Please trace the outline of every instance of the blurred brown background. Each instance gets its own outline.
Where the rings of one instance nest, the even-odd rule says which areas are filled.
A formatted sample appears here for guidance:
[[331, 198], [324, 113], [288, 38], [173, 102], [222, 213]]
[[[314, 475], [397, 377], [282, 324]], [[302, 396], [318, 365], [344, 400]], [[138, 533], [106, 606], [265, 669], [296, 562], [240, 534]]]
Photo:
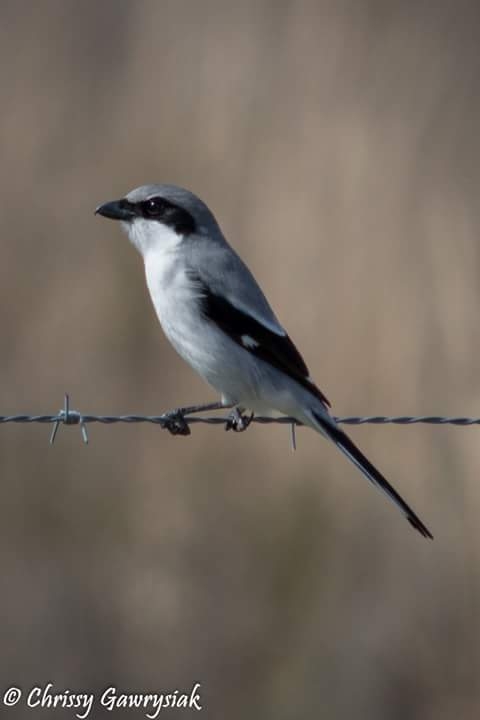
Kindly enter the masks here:
[[[95, 206], [145, 182], [174, 182], [194, 190], [212, 207], [227, 237], [251, 267], [338, 414], [480, 414], [479, 335], [479, 10], [474, 3], [198, 1], [8, 2], [0, 2], [1, 155], [0, 272], [0, 414], [56, 412], [67, 389], [77, 410], [94, 413], [157, 413], [177, 405], [215, 398], [164, 341], [145, 289], [141, 261], [118, 226], [93, 216]], [[350, 433], [405, 496], [436, 536], [433, 543], [423, 540], [338, 452], [307, 429], [298, 432], [298, 452], [292, 454], [286, 427], [254, 427], [241, 436], [198, 425], [189, 439], [175, 438], [152, 426], [90, 426], [90, 446], [83, 446], [78, 428], [61, 430], [54, 448], [48, 447], [48, 426], [1, 426], [0, 569], [0, 690], [53, 683], [56, 690], [166, 690], [202, 682], [203, 717], [258, 720], [329, 718], [478, 718], [480, 703], [479, 432], [478, 428], [363, 426]], [[74, 717], [74, 711], [28, 710], [23, 704], [2, 714], [15, 718]]]

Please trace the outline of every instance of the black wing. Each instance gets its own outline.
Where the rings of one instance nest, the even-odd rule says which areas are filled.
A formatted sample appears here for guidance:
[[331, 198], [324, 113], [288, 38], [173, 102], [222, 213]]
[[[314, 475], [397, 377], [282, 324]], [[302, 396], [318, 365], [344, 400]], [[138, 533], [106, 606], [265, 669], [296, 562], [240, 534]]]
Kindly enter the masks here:
[[326, 405], [330, 407], [329, 401], [310, 379], [308, 369], [301, 355], [287, 334], [281, 335], [274, 332], [246, 312], [234, 306], [228, 299], [215, 293], [197, 276], [191, 273], [192, 278], [199, 289], [203, 315], [218, 326], [226, 334], [246, 351], [259, 358], [284, 373], [304, 387]]

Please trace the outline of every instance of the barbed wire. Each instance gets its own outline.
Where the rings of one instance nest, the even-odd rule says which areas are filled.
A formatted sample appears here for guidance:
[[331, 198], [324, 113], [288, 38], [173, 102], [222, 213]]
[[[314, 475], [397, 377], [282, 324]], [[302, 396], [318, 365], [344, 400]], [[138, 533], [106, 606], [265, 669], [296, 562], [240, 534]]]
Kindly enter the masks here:
[[[0, 416], [0, 423], [29, 423], [54, 424], [49, 441], [53, 444], [60, 426], [79, 426], [84, 443], [88, 444], [89, 440], [86, 424], [95, 423], [107, 424], [124, 423], [130, 424], [145, 423], [155, 424], [175, 435], [187, 435], [191, 434], [190, 425], [196, 424], [223, 425], [227, 430], [244, 431], [251, 423], [266, 424], [285, 424], [291, 427], [293, 448], [295, 445], [295, 427], [303, 425], [293, 417], [244, 416], [235, 411], [226, 416], [205, 416], [192, 414], [203, 409], [219, 409], [214, 402], [209, 406], [195, 406], [178, 409], [158, 415], [138, 415], [134, 414], [118, 415], [99, 415], [84, 413], [71, 409], [69, 395], [64, 395], [64, 407], [55, 414], [44, 414], [40, 415], [26, 414]], [[469, 417], [424, 415], [420, 416], [342, 416], [334, 417], [337, 423], [353, 425], [372, 424], [397, 424], [402, 425], [423, 424], [467, 426], [480, 425], [480, 418]]]

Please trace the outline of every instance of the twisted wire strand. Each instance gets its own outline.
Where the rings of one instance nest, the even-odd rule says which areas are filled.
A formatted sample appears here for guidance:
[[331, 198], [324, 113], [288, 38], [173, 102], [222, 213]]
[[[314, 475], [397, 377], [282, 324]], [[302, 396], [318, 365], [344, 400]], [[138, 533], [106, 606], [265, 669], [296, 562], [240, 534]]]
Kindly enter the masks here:
[[[167, 429], [174, 434], [189, 435], [189, 426], [193, 424], [224, 425], [227, 430], [231, 425], [231, 418], [227, 415], [193, 415], [187, 409], [169, 412], [158, 415], [142, 415], [134, 414], [112, 415], [100, 415], [83, 413], [70, 409], [70, 401], [67, 393], [64, 398], [64, 407], [57, 414], [28, 414], [6, 415], [0, 416], [0, 424], [9, 423], [30, 423], [53, 424], [50, 442], [53, 444], [60, 425], [79, 425], [84, 442], [88, 444], [87, 424], [94, 423], [108, 424], [123, 423], [131, 424], [146, 423], [159, 425], [163, 429]], [[334, 417], [339, 424], [359, 425], [364, 424], [391, 424], [408, 425], [421, 423], [426, 424], [467, 426], [480, 424], [480, 418], [470, 417], [424, 415], [419, 416], [346, 416]], [[292, 442], [295, 447], [294, 428], [303, 424], [292, 417], [274, 417], [254, 416], [247, 419], [247, 423], [239, 429], [244, 429], [252, 422], [260, 424], [286, 424], [292, 427]]]
[[[107, 424], [124, 423], [148, 423], [162, 425], [167, 425], [170, 418], [167, 413], [159, 415], [139, 415], [135, 414], [115, 415], [104, 415], [84, 414], [74, 410], [70, 410], [67, 416], [62, 409], [58, 414], [32, 415], [10, 415], [0, 416], [0, 424], [7, 423], [32, 423], [49, 424], [60, 422], [66, 425], [71, 425], [95, 423]], [[365, 424], [397, 424], [401, 425], [418, 424], [429, 424], [467, 426], [480, 424], [480, 418], [456, 416], [426, 416], [334, 416], [335, 421], [340, 424], [358, 425]], [[194, 424], [198, 423], [216, 425], [225, 424], [229, 418], [220, 416], [197, 416], [185, 414], [184, 419], [187, 424]], [[262, 424], [294, 424], [298, 426], [303, 425], [294, 418], [284, 416], [280, 417], [254, 416], [250, 422]]]

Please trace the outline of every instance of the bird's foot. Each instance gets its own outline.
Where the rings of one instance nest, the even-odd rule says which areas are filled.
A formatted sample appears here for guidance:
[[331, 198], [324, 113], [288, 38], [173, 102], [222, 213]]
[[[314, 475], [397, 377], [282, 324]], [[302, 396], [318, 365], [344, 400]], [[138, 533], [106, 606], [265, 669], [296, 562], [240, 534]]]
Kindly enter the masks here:
[[182, 409], [175, 409], [164, 414], [162, 420], [162, 428], [166, 429], [173, 435], [180, 435], [187, 436], [191, 434], [191, 431], [189, 426], [185, 419]]
[[235, 432], [242, 432], [246, 430], [251, 423], [254, 416], [253, 412], [248, 416], [243, 415], [242, 410], [237, 407], [235, 407], [231, 412], [228, 417], [225, 426], [225, 430], [227, 431], [231, 430]]

